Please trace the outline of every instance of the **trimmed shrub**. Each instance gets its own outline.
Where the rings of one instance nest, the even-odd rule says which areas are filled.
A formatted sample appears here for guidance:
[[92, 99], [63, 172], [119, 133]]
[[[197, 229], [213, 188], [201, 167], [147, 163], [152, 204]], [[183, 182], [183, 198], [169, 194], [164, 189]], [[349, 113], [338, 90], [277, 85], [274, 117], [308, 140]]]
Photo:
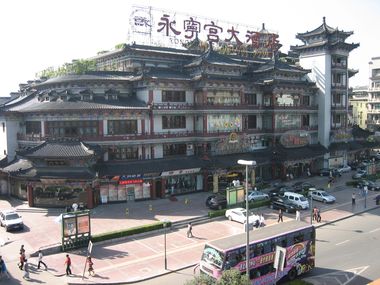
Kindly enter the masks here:
[[209, 219], [210, 218], [218, 217], [220, 216], [224, 216], [226, 211], [226, 209], [221, 209], [223, 210], [213, 210], [208, 212]]
[[[91, 241], [94, 242], [98, 242], [112, 239], [124, 237], [136, 234], [147, 232], [165, 228], [163, 227], [164, 223], [162, 222], [159, 222], [151, 224], [135, 227], [134, 227], [122, 230], [114, 231], [106, 233], [95, 235], [91, 237]], [[171, 224], [169, 221], [166, 226], [170, 228]]]

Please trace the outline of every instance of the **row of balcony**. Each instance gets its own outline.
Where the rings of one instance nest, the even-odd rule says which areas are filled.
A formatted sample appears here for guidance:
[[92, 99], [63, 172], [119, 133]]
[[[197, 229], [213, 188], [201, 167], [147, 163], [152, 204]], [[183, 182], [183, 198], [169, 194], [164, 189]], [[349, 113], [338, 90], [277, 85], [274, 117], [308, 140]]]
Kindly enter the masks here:
[[319, 106], [315, 105], [289, 104], [262, 105], [260, 104], [239, 104], [235, 103], [231, 104], [226, 103], [224, 104], [215, 103], [195, 104], [191, 104], [187, 103], [183, 104], [179, 103], [180, 104], [160, 103], [156, 103], [152, 105], [152, 110], [196, 110], [219, 109], [263, 109], [261, 110], [268, 109], [292, 109], [303, 110], [301, 109], [310, 110], [317, 110]]
[[[198, 131], [177, 131], [173, 132], [169, 131], [163, 132], [127, 134], [123, 135], [79, 135], [72, 138], [79, 138], [83, 141], [112, 141], [135, 140], [169, 139], [171, 138], [188, 137], [211, 137], [228, 136], [232, 132], [239, 134], [266, 134], [281, 133], [292, 130], [295, 130], [295, 128], [259, 128], [255, 129], [247, 129], [243, 131], [239, 129], [238, 130], [224, 131], [210, 131], [206, 132]], [[18, 133], [16, 138], [20, 141], [44, 141], [48, 139], [55, 139], [60, 136], [49, 136], [51, 135], [43, 136], [40, 134], [28, 134]], [[305, 127], [296, 128], [297, 130], [314, 131], [318, 131], [318, 126], [303, 126]], [[66, 135], [61, 137], [67, 137]]]

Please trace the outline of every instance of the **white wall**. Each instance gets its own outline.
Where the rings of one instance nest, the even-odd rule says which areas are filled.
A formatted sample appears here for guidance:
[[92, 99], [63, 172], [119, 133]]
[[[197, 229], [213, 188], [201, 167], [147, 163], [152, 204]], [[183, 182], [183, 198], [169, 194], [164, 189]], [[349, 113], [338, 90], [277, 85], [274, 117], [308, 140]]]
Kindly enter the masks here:
[[154, 152], [155, 158], [163, 158], [163, 145], [161, 144], [157, 145], [155, 145], [154, 148]]
[[[0, 158], [4, 157], [4, 150], [7, 154], [8, 153], [7, 148], [7, 137], [6, 126], [6, 122], [4, 117], [0, 117]], [[3, 123], [5, 126], [4, 132], [3, 129]]]
[[191, 89], [191, 91], [186, 91], [186, 103], [193, 104], [194, 102], [194, 93]]
[[303, 68], [307, 69], [311, 69], [312, 71], [309, 75], [310, 79], [315, 82], [320, 91], [317, 92], [318, 112], [318, 140], [323, 146], [328, 147], [330, 143], [329, 144], [329, 139], [331, 128], [331, 55], [324, 52], [319, 54], [311, 55], [304, 55], [300, 56], [300, 64]]
[[146, 89], [142, 90], [141, 89], [136, 91], [136, 95], [137, 99], [141, 100], [145, 102], [148, 102], [149, 98], [149, 90]]
[[16, 151], [18, 147], [17, 134], [19, 132], [20, 122], [15, 120], [9, 121], [9, 119], [6, 123], [6, 131], [7, 143], [7, 147], [8, 161], [10, 161], [14, 159], [16, 155]]

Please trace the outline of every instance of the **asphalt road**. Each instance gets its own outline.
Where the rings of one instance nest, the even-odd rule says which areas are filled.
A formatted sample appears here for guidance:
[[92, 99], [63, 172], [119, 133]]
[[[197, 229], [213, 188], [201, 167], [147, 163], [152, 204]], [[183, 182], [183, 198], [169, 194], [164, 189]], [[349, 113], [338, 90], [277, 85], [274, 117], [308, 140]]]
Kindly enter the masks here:
[[316, 267], [311, 274], [312, 277], [305, 279], [310, 281], [314, 284], [343, 285], [357, 285], [366, 284], [380, 277], [379, 267], [380, 245], [380, 209], [377, 209], [328, 225], [322, 227], [317, 230], [316, 261]]

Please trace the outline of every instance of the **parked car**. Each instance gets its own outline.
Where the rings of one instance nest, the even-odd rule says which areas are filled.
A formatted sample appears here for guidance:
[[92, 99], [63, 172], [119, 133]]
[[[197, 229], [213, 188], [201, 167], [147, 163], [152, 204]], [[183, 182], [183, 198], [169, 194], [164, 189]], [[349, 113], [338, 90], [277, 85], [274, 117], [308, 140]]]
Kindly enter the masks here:
[[341, 173], [346, 173], [351, 171], [351, 166], [347, 165], [343, 165], [339, 167], [338, 166], [337, 171], [339, 171]]
[[321, 176], [330, 176], [330, 173], [333, 177], [340, 176], [341, 176], [341, 174], [337, 169], [333, 168], [323, 168], [319, 170], [318, 174]]
[[311, 188], [315, 187], [315, 185], [311, 183], [303, 181], [298, 181], [300, 182], [297, 182], [292, 185], [293, 188], [293, 192], [300, 193], [298, 192], [302, 192], [306, 190], [310, 190], [308, 189]]
[[[246, 210], [243, 208], [232, 208], [234, 209], [230, 209], [226, 210], [225, 216], [231, 221], [236, 221], [240, 223], [245, 223], [247, 219], [247, 217]], [[255, 224], [260, 218], [258, 215], [249, 215], [248, 221], [251, 223]]]
[[357, 186], [358, 188], [363, 189], [365, 185], [366, 186], [368, 190], [376, 191], [380, 191], [380, 184], [377, 182], [376, 182], [369, 180], [363, 180], [365, 179], [358, 181]]
[[206, 206], [210, 208], [211, 209], [223, 209], [227, 207], [227, 200], [225, 196], [218, 194], [214, 194], [206, 198]]
[[314, 188], [310, 188], [312, 189], [309, 189], [309, 197], [310, 197], [314, 200], [319, 201], [325, 203], [334, 203], [336, 200], [336, 198], [332, 195], [325, 191], [324, 190], [323, 188], [317, 188], [319, 189]]
[[14, 210], [5, 210], [0, 212], [0, 222], [1, 226], [5, 227], [6, 231], [15, 230], [13, 229], [18, 229], [22, 230], [24, 227], [23, 221], [21, 216], [19, 216], [17, 212]]
[[249, 191], [248, 194], [248, 201], [252, 201], [267, 200], [269, 199], [269, 195], [260, 191], [256, 191], [258, 190], [254, 191]]
[[307, 199], [301, 194], [293, 192], [284, 192], [284, 194], [280, 197], [283, 197], [289, 200], [299, 209], [308, 209], [309, 207], [309, 203]]
[[283, 197], [273, 197], [269, 206], [272, 209], [281, 209], [287, 213], [294, 212], [298, 209], [297, 208], [292, 202], [287, 199]]
[[276, 187], [268, 192], [268, 194], [270, 198], [273, 197], [282, 195], [284, 192], [288, 191], [292, 192], [294, 191], [293, 187], [285, 185], [277, 185]]
[[367, 172], [364, 170], [357, 170], [357, 172], [353, 175], [352, 176], [353, 179], [359, 179], [363, 178], [367, 176]]

